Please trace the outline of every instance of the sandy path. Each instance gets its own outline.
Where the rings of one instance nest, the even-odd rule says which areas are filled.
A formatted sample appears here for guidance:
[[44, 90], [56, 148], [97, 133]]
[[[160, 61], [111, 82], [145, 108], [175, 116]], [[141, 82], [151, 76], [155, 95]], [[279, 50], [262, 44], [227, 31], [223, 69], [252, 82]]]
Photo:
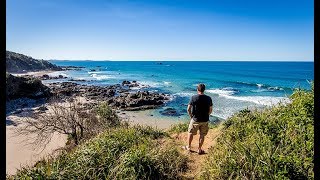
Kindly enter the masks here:
[[216, 128], [210, 129], [206, 137], [203, 145], [202, 148], [205, 152], [206, 153], [202, 155], [198, 155], [197, 151], [199, 139], [199, 134], [195, 135], [192, 142], [191, 148], [192, 152], [189, 152], [181, 148], [182, 146], [187, 144], [187, 138], [188, 134], [189, 133], [185, 132], [178, 134], [173, 134], [171, 137], [175, 139], [175, 143], [179, 148], [182, 153], [186, 155], [189, 159], [188, 166], [189, 168], [187, 172], [186, 172], [182, 175], [184, 179], [198, 179], [202, 169], [203, 165], [205, 162], [209, 148], [214, 146], [216, 143], [217, 139], [221, 133], [222, 125], [220, 125]]

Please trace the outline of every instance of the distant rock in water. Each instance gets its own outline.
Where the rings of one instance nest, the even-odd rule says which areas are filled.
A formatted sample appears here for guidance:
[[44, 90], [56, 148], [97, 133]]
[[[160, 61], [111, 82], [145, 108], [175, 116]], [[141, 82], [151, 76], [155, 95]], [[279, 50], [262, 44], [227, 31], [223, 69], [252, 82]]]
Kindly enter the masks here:
[[168, 116], [180, 116], [181, 114], [174, 108], [167, 108], [162, 111], [160, 111], [161, 115]]
[[17, 77], [7, 73], [6, 76], [6, 98], [7, 100], [11, 100], [21, 98], [27, 98], [36, 99], [50, 96], [50, 89], [41, 83], [41, 80], [31, 77]]
[[28, 56], [21, 54], [9, 51], [6, 51], [6, 71], [9, 72], [14, 73], [18, 73], [32, 71], [52, 70], [61, 70], [63, 69], [47, 61], [43, 60], [38, 60]]
[[63, 70], [77, 70], [78, 71], [86, 67], [80, 66], [58, 66]]

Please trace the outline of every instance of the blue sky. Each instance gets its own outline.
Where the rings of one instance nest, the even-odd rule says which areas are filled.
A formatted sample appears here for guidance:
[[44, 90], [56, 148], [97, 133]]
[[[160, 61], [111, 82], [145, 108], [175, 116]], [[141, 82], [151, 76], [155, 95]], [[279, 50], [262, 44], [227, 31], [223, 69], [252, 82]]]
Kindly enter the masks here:
[[200, 0], [196, 1], [180, 0], [146, 0], [142, 1], [106, 0], [7, 0], [6, 31], [7, 35], [6, 44], [8, 50], [25, 54], [40, 59], [91, 60], [232, 60], [313, 61], [314, 47], [314, 13], [313, 0], [220, 0]]

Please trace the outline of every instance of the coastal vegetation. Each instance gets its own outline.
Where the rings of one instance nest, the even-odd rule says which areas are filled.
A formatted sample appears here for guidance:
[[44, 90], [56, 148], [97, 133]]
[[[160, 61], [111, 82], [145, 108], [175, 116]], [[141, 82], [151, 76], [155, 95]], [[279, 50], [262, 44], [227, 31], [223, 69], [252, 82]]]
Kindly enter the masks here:
[[[291, 102], [287, 104], [280, 104], [264, 110], [251, 110], [245, 109], [237, 113], [218, 126], [222, 128], [216, 143], [210, 149], [204, 160], [199, 165], [203, 167], [200, 174], [199, 179], [314, 179], [313, 164], [314, 150], [313, 116], [314, 110], [314, 94], [312, 85], [311, 91], [296, 89], [290, 98]], [[102, 103], [95, 111], [99, 117], [105, 119], [104, 123], [107, 124], [103, 131], [93, 137], [81, 142], [70, 151], [63, 151], [59, 156], [44, 159], [32, 167], [23, 167], [13, 176], [8, 176], [7, 179], [26, 179], [30, 178], [41, 179], [170, 179], [181, 179], [189, 168], [189, 157], [177, 146], [182, 143], [176, 142], [169, 135], [177, 133], [186, 133], [189, 123], [180, 123], [173, 126], [167, 131], [160, 130], [147, 126], [132, 126], [119, 120], [107, 104]], [[210, 127], [215, 128], [216, 124]]]
[[[189, 123], [190, 122], [182, 122], [172, 125], [168, 131], [170, 133], [181, 133], [186, 132], [188, 131]], [[217, 124], [215, 124], [209, 123], [209, 129], [212, 129], [217, 127]]]
[[[210, 149], [204, 160], [199, 165], [203, 167], [200, 174], [197, 178], [204, 179], [314, 179], [313, 163], [314, 151], [314, 133], [313, 128], [314, 120], [313, 116], [314, 110], [314, 95], [313, 84], [310, 91], [296, 89], [290, 98], [291, 102], [287, 104], [281, 104], [262, 110], [253, 110], [245, 109], [237, 113], [218, 126], [222, 128], [216, 143]], [[91, 134], [81, 140], [73, 147], [67, 151], [62, 151], [60, 155], [43, 159], [31, 167], [24, 167], [12, 176], [7, 176], [7, 179], [26, 179], [30, 178], [39, 179], [181, 179], [190, 167], [189, 157], [178, 147], [182, 142], [177, 142], [169, 135], [179, 133], [186, 133], [189, 123], [180, 123], [173, 126], [167, 131], [160, 130], [147, 126], [132, 126], [120, 120], [114, 112], [105, 102], [92, 109], [92, 114], [82, 115], [85, 117], [94, 115], [97, 119], [94, 124], [100, 128], [99, 133]], [[66, 108], [70, 111], [79, 111]], [[82, 134], [78, 130], [77, 135]], [[215, 128], [216, 124], [210, 127]], [[73, 117], [78, 118], [78, 114]]]
[[212, 147], [207, 157], [203, 174], [201, 179], [314, 179], [314, 164], [313, 160], [314, 156], [314, 93], [312, 84], [311, 91], [306, 91], [299, 89], [295, 90], [290, 98], [292, 102], [286, 105], [280, 105], [261, 111], [252, 111], [245, 109], [236, 114], [224, 122], [224, 127], [216, 145]]
[[[58, 156], [50, 156], [39, 161], [33, 166], [22, 167], [15, 175], [7, 176], [8, 179], [181, 179], [188, 177], [203, 179], [314, 179], [314, 128], [314, 98], [313, 83], [310, 90], [296, 89], [290, 98], [290, 102], [286, 104], [281, 104], [262, 110], [253, 110], [245, 109], [240, 111], [220, 124], [210, 124], [210, 129], [216, 128], [213, 134], [209, 134], [206, 140], [211, 147], [207, 154], [202, 156], [186, 154], [179, 146], [185, 143], [188, 127], [188, 122], [175, 124], [169, 130], [161, 130], [147, 126], [134, 126], [122, 121], [114, 110], [134, 110], [153, 109], [163, 105], [170, 99], [166, 94], [146, 91], [129, 92], [130, 88], [143, 87], [136, 81], [124, 81], [120, 84], [103, 87], [97, 86], [82, 85], [70, 82], [61, 82], [44, 85], [40, 81], [54, 78], [46, 75], [36, 78], [29, 76], [19, 77], [6, 73], [6, 87], [7, 112], [18, 113], [23, 111], [27, 103], [23, 101], [21, 106], [15, 103], [20, 99], [29, 98], [35, 100], [46, 99], [47, 104], [35, 109], [33, 117], [24, 117], [24, 121], [16, 128], [19, 135], [36, 135], [34, 141], [35, 145], [44, 145], [50, 141], [53, 133], [67, 134], [69, 140]], [[13, 60], [21, 59], [32, 60], [24, 55], [7, 52], [7, 68]], [[175, 108], [166, 108], [162, 115], [181, 115]], [[74, 99], [81, 96], [91, 102], [85, 104]], [[201, 170], [190, 167], [195, 161]], [[56, 96], [60, 98], [55, 101], [48, 102], [47, 100]], [[8, 102], [13, 103], [11, 110]], [[22, 66], [16, 67], [22, 72]], [[184, 176], [188, 170], [189, 175]]]
[[58, 158], [45, 159], [39, 162], [33, 167], [25, 167], [18, 171], [16, 175], [6, 177], [9, 179], [94, 179], [179, 179], [181, 173], [187, 169], [187, 157], [181, 154], [176, 147], [169, 144], [165, 145], [161, 144], [161, 138], [166, 137], [165, 133], [156, 129], [149, 127], [136, 126], [132, 127], [124, 126], [111, 129], [100, 134], [96, 137], [76, 147], [70, 152], [61, 154]]
[[6, 51], [6, 71], [9, 72], [16, 72], [16, 73], [32, 71], [51, 70], [62, 70], [61, 68], [49, 62], [44, 60], [40, 60], [32, 58], [32, 57], [17, 53], [9, 51]]
[[102, 103], [93, 108], [89, 108], [78, 100], [73, 99], [69, 99], [64, 103], [59, 103], [59, 101], [55, 99], [48, 103], [48, 106], [50, 108], [48, 113], [36, 113], [31, 117], [26, 117], [23, 124], [17, 129], [16, 133], [22, 135], [27, 135], [31, 134], [35, 135], [34, 139], [32, 143], [38, 146], [43, 146], [50, 142], [52, 137], [54, 133], [64, 134], [68, 136], [68, 144], [73, 144], [78, 145], [82, 141], [90, 138], [102, 132], [107, 130], [109, 128], [116, 127], [120, 125], [120, 120], [113, 110], [105, 103]]

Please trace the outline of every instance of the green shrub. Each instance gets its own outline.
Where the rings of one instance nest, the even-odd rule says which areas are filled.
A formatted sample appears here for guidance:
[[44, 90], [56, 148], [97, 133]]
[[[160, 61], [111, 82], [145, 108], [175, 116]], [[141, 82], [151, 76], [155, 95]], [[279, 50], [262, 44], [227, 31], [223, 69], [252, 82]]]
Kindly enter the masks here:
[[144, 144], [139, 146], [135, 146], [121, 156], [119, 162], [113, 169], [111, 174], [107, 179], [179, 179], [179, 174], [187, 169], [187, 158], [179, 153], [176, 147], [171, 146], [164, 148], [155, 147], [151, 148], [146, 144]]
[[102, 103], [98, 105], [96, 109], [96, 112], [99, 117], [99, 120], [103, 122], [103, 125], [104, 123], [106, 127], [114, 127], [120, 125], [120, 121], [121, 122], [115, 111], [111, 109], [111, 107], [106, 103]]
[[71, 152], [67, 153], [65, 152], [56, 158], [41, 161], [33, 167], [25, 167], [18, 171], [16, 175], [10, 178], [21, 179], [156, 179], [159, 177], [166, 179], [175, 179], [179, 178], [179, 173], [186, 169], [187, 158], [179, 153], [177, 149], [170, 147], [159, 148], [156, 143], [156, 138], [164, 137], [165, 133], [155, 130], [150, 127], [135, 126], [130, 128], [122, 127], [115, 128], [101, 134], [85, 143], [78, 146]]
[[[189, 123], [190, 122], [182, 122], [175, 124], [171, 125], [171, 126], [168, 131], [170, 133], [181, 133], [186, 132], [188, 131]], [[209, 123], [209, 129], [212, 129], [217, 127], [217, 125], [215, 124]]]
[[182, 122], [175, 124], [171, 125], [170, 129], [167, 131], [170, 133], [178, 133], [187, 132], [188, 130], [189, 122]]
[[313, 128], [314, 122], [314, 94], [313, 86], [311, 91], [296, 90], [291, 97], [291, 103], [286, 105], [278, 105], [262, 111], [253, 111], [245, 110], [241, 111], [230, 118], [224, 123], [224, 127], [222, 135], [218, 139], [217, 144], [211, 149], [201, 178], [204, 179], [268, 179], [314, 179], [313, 165], [314, 150], [314, 132]]

